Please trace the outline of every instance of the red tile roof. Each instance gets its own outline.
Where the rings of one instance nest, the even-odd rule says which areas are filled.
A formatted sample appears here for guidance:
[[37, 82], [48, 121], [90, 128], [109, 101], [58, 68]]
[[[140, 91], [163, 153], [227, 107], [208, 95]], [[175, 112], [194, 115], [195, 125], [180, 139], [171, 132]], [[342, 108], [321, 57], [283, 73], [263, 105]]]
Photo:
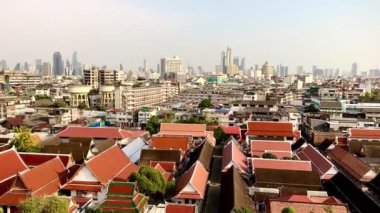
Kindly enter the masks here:
[[184, 153], [188, 151], [190, 147], [190, 145], [192, 138], [187, 136], [155, 136], [151, 139], [150, 143], [152, 146], [153, 147], [157, 149], [178, 149], [182, 151]]
[[119, 140], [127, 138], [134, 138], [142, 136], [148, 132], [144, 131], [132, 131], [124, 130], [119, 128], [111, 127], [83, 127], [73, 126], [69, 126], [63, 130], [56, 135], [57, 137], [66, 138], [92, 138], [109, 139], [107, 138], [119, 139]]
[[307, 160], [311, 161], [313, 170], [318, 172], [321, 178], [322, 179], [326, 180], [330, 179], [337, 174], [337, 170], [334, 165], [317, 150], [311, 145], [309, 144], [303, 149], [299, 152], [297, 153], [298, 157], [302, 160]]
[[328, 151], [328, 155], [337, 166], [339, 166], [339, 169], [342, 169], [349, 174], [359, 181], [364, 182], [370, 182], [374, 177], [375, 179], [376, 174], [369, 165], [359, 159], [352, 154], [337, 146], [333, 149]]
[[125, 180], [129, 178], [130, 174], [137, 171], [138, 167], [131, 162], [128, 158], [121, 150], [116, 144], [100, 154], [95, 156], [89, 160], [85, 162], [85, 163], [88, 168], [99, 181], [104, 185], [114, 178], [122, 179]]
[[248, 130], [246, 134], [247, 135], [268, 136], [273, 136], [290, 137], [294, 137], [299, 136], [294, 132], [293, 128], [293, 124], [289, 122], [280, 122], [260, 121], [249, 121], [248, 124]]
[[238, 126], [221, 126], [221, 127], [225, 134], [230, 135], [240, 135], [241, 131], [240, 132], [240, 127]]
[[165, 208], [165, 212], [168, 213], [195, 213], [195, 205], [185, 204], [180, 204], [168, 203]]
[[252, 165], [253, 169], [273, 169], [282, 170], [303, 171], [312, 171], [312, 169], [311, 162], [309, 161], [287, 160], [272, 159], [252, 158]]
[[176, 168], [176, 164], [175, 162], [161, 161], [151, 161], [150, 163], [150, 167], [155, 167], [157, 164], [161, 164], [160, 165], [165, 171], [170, 172], [175, 172]]
[[7, 118], [6, 121], [12, 126], [20, 126], [24, 124], [24, 123], [23, 119], [19, 118]]
[[344, 204], [339, 200], [334, 197], [312, 197], [305, 195], [294, 195], [286, 197], [270, 198], [266, 203], [268, 212], [273, 213], [281, 212], [285, 208], [290, 206], [297, 212], [326, 212], [326, 208], [330, 208], [334, 213], [348, 213], [347, 205]]
[[237, 143], [234, 139], [231, 139], [229, 143], [224, 147], [223, 151], [222, 170], [224, 172], [228, 170], [231, 166], [235, 166], [239, 171], [241, 173], [248, 173], [247, 159], [245, 154], [239, 149], [239, 145]]
[[65, 167], [69, 167], [68, 166], [73, 164], [73, 161], [71, 155], [67, 154], [57, 154], [37, 153], [27, 153], [23, 152], [25, 153], [19, 153], [19, 154], [21, 158], [28, 167], [34, 167], [42, 164], [57, 157], [61, 160]]
[[269, 152], [275, 155], [276, 155], [277, 158], [292, 157], [291, 145], [289, 142], [283, 141], [268, 141], [256, 140], [252, 140], [251, 143], [251, 154], [254, 155], [261, 156], [265, 153]]
[[11, 149], [0, 152], [0, 182], [13, 176], [17, 175], [17, 173], [27, 170], [28, 168], [27, 166], [20, 157], [15, 149]]
[[188, 124], [168, 123], [161, 123], [159, 135], [186, 135], [196, 137], [206, 137], [206, 124]]
[[369, 139], [371, 140], [378, 139], [376, 140], [380, 139], [380, 129], [374, 129], [376, 128], [370, 129], [369, 128], [363, 129], [356, 128], [353, 128], [349, 129], [349, 138], [352, 139]]
[[165, 179], [166, 181], [170, 181], [173, 180], [173, 172], [166, 171], [161, 165], [160, 163], [157, 163], [153, 168], [160, 172]]
[[[176, 188], [176, 192], [177, 192], [174, 198], [179, 199], [189, 199], [200, 200], [204, 199], [208, 179], [208, 175], [209, 173], [207, 171], [199, 161], [196, 162], [196, 163], [181, 176], [179, 180]], [[187, 190], [188, 186], [195, 190]]]
[[64, 175], [65, 167], [62, 162], [58, 157], [53, 159], [22, 173], [20, 176], [20, 178], [24, 184], [27, 189], [34, 194], [39, 195], [47, 195], [52, 194], [56, 192], [60, 189], [61, 184], [60, 183], [60, 176]]

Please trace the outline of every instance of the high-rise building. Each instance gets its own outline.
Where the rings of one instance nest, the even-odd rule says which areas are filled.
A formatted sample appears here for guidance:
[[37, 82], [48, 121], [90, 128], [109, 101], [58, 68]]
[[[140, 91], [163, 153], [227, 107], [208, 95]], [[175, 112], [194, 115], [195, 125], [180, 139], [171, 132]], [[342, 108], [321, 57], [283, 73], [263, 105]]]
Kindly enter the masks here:
[[17, 63], [14, 68], [15, 71], [21, 71], [21, 64], [19, 63]]
[[54, 76], [62, 76], [64, 71], [64, 69], [61, 53], [59, 52], [55, 52], [53, 55], [53, 72]]
[[81, 75], [80, 70], [79, 72], [80, 68], [78, 64], [77, 52], [75, 50], [72, 56], [72, 74], [75, 76], [77, 76]]
[[267, 61], [266, 61], [264, 65], [263, 65], [261, 70], [263, 75], [264, 75], [265, 78], [271, 78], [274, 74], [274, 69], [272, 65], [271, 67]]
[[40, 75], [41, 75], [42, 71], [43, 63], [42, 65], [42, 60], [40, 59], [36, 59], [35, 62], [35, 72]]
[[0, 72], [2, 70], [6, 70], [7, 68], [7, 64], [6, 59], [5, 61], [4, 59], [0, 61]]
[[244, 56], [241, 60], [240, 66], [240, 70], [245, 71], [246, 69], [246, 60]]
[[352, 65], [351, 74], [352, 77], [356, 77], [358, 73], [358, 67], [357, 63], [353, 63]]
[[240, 70], [240, 61], [239, 56], [238, 58], [237, 56], [233, 58], [233, 64], [239, 67]]
[[46, 62], [44, 62], [42, 66], [42, 69], [40, 75], [45, 76], [52, 76], [52, 68], [50, 63]]
[[96, 88], [100, 86], [101, 85], [113, 85], [123, 80], [124, 76], [122, 71], [114, 70], [100, 70], [96, 68], [91, 68], [93, 69], [87, 69], [83, 71], [84, 75], [84, 84], [92, 86], [92, 88]]
[[232, 66], [233, 65], [232, 60], [232, 51], [230, 47], [227, 47], [227, 51], [222, 51], [221, 60], [221, 66], [223, 74], [227, 74], [227, 73], [229, 69], [228, 67]]
[[119, 69], [121, 71], [123, 71], [123, 66], [124, 65], [120, 64]]
[[180, 60], [178, 56], [176, 56], [172, 58], [162, 58], [161, 61], [161, 78], [165, 78], [165, 75], [176, 75], [182, 73], [182, 63], [181, 58]]

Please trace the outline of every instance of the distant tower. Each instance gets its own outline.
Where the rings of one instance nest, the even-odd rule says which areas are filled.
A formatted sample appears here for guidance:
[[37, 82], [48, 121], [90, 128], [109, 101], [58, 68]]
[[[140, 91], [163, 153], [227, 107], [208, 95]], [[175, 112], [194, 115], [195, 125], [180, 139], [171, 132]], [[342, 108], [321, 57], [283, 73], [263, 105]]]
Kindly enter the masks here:
[[78, 63], [77, 53], [75, 50], [72, 56], [72, 72], [74, 76], [76, 76], [80, 75]]
[[356, 77], [358, 72], [358, 68], [357, 63], [353, 63], [352, 66], [351, 73], [352, 77]]
[[123, 65], [121, 63], [119, 68], [121, 72], [122, 70], [123, 72]]
[[244, 56], [241, 60], [240, 66], [240, 70], [245, 71], [246, 69], [246, 60]]
[[239, 67], [240, 69], [240, 61], [239, 57], [234, 57], [233, 60], [233, 64]]
[[143, 64], [143, 69], [144, 73], [148, 73], [147, 67], [147, 63], [146, 59], [144, 59]]
[[53, 75], [56, 76], [62, 76], [63, 74], [63, 64], [62, 57], [60, 52], [55, 52], [53, 55]]

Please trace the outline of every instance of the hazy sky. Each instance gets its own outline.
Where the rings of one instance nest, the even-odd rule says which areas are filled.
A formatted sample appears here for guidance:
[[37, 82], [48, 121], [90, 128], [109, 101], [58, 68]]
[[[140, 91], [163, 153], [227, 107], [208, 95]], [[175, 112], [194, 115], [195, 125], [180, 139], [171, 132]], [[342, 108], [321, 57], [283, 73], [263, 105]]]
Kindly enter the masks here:
[[183, 58], [185, 65], [190, 64], [195, 67], [201, 65], [207, 69], [214, 69], [215, 64], [219, 64], [221, 52], [228, 45], [232, 47], [233, 56], [247, 57], [247, 65], [262, 64], [267, 60], [274, 65], [281, 63], [289, 66], [293, 69], [296, 65], [303, 65], [309, 69], [314, 64], [324, 67], [339, 67], [348, 71], [353, 62], [357, 62], [360, 71], [371, 68], [380, 68], [380, 0], [228, 0], [93, 0], [0, 0], [0, 59], [6, 59], [12, 67], [16, 62], [30, 61], [34, 63], [34, 59], [41, 58], [52, 62], [53, 51], [61, 51], [64, 59], [71, 59], [73, 51], [78, 51], [79, 61], [89, 64], [106, 65], [116, 69], [121, 62], [125, 69], [135, 69], [143, 64], [143, 58], [147, 59], [149, 67], [155, 68], [161, 57], [169, 57], [177, 55]]

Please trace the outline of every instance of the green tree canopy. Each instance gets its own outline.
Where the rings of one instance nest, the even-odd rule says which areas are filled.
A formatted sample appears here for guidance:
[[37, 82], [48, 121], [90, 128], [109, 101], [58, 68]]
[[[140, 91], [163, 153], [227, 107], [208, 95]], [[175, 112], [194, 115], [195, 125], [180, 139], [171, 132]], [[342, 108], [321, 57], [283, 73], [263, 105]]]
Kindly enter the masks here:
[[253, 210], [250, 208], [246, 207], [242, 207], [242, 208], [236, 210], [235, 212], [238, 213], [253, 213]]
[[304, 112], [308, 112], [311, 113], [315, 112], [319, 112], [319, 109], [315, 107], [315, 105], [314, 104], [310, 104], [307, 108], [306, 106]]
[[130, 178], [132, 182], [136, 181], [140, 191], [145, 194], [148, 195], [152, 195], [159, 194], [164, 195], [166, 191], [166, 182], [162, 174], [154, 168], [146, 166], [142, 166], [137, 173], [133, 173]]
[[88, 108], [86, 103], [85, 102], [81, 102], [80, 104], [79, 102], [78, 108], [81, 109], [87, 109]]
[[227, 139], [228, 137], [225, 133], [221, 127], [219, 127], [215, 129], [214, 132], [214, 136], [216, 140], [216, 143], [219, 144]]
[[285, 207], [287, 208], [283, 208], [281, 212], [282, 213], [295, 213], [295, 212], [294, 208], [290, 207]]
[[33, 197], [28, 199], [22, 204], [21, 209], [23, 213], [65, 213], [69, 212], [69, 203], [67, 199], [61, 198], [57, 196], [52, 196], [50, 197], [44, 197], [46, 198], [38, 197]]
[[15, 135], [12, 141], [12, 143], [19, 152], [39, 152], [40, 150], [40, 146], [34, 143], [31, 136], [31, 130], [25, 127], [21, 126], [22, 127], [16, 127], [15, 130]]
[[208, 108], [212, 107], [211, 99], [209, 98], [207, 99], [205, 99], [200, 102], [199, 107], [199, 108], [204, 109], [204, 108]]
[[264, 153], [262, 156], [262, 158], [269, 159], [277, 159], [277, 157], [272, 153], [266, 152], [268, 153]]
[[157, 116], [151, 116], [146, 125], [146, 129], [151, 135], [156, 134], [160, 131], [160, 122], [161, 124], [159, 117]]
[[60, 100], [58, 100], [54, 102], [51, 106], [51, 107], [56, 108], [68, 107], [67, 106], [67, 105], [64, 101]]

